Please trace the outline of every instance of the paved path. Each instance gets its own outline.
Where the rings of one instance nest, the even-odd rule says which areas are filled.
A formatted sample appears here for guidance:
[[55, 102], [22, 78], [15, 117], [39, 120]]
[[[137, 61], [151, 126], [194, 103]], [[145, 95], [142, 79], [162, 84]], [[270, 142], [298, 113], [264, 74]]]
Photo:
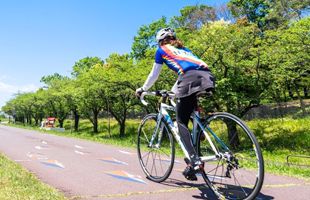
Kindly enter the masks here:
[[[21, 164], [34, 174], [44, 182], [62, 191], [70, 199], [138, 199], [136, 200], [148, 199], [152, 200], [159, 199], [175, 199], [179, 200], [198, 199], [210, 199], [210, 189], [203, 187], [203, 182], [201, 178], [196, 182], [188, 182], [182, 176], [180, 172], [184, 167], [184, 163], [180, 160], [176, 162], [173, 172], [168, 180], [160, 184], [152, 182], [146, 179], [139, 165], [135, 149], [131, 149], [99, 144], [94, 142], [39, 133], [35, 131], [32, 131], [0, 125], [0, 152], [5, 154], [13, 160]], [[266, 174], [264, 185], [260, 195], [258, 199], [283, 199], [306, 200], [310, 199], [310, 183], [298, 179], [281, 176], [277, 176]]]

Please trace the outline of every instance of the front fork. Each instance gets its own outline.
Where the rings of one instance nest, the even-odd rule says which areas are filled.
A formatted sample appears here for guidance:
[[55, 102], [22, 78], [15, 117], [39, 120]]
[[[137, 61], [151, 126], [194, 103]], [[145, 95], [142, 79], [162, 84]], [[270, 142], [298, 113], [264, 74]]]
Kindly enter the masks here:
[[[158, 112], [157, 118], [156, 127], [153, 133], [150, 141], [149, 142], [149, 147], [151, 147], [160, 148], [161, 142], [163, 135], [164, 124], [162, 123], [161, 122], [163, 116], [159, 113]], [[154, 146], [154, 142], [157, 135], [158, 135], [157, 143]]]

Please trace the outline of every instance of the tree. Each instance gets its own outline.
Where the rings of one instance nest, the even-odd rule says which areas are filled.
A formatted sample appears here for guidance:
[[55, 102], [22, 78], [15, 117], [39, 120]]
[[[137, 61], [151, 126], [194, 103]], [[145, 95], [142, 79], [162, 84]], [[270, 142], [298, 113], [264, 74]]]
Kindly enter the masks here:
[[73, 65], [73, 70], [71, 74], [72, 74], [73, 77], [77, 77], [81, 74], [85, 73], [93, 66], [99, 63], [102, 64], [104, 64], [102, 60], [98, 57], [86, 57], [82, 59], [81, 59], [75, 63], [74, 67]]
[[42, 121], [42, 120], [45, 116], [45, 112], [44, 112], [46, 104], [46, 101], [45, 92], [42, 88], [40, 89], [31, 95], [31, 99], [30, 100], [32, 103], [31, 112], [33, 117], [35, 121], [35, 125], [38, 126], [40, 121], [41, 123]]
[[67, 77], [61, 75], [57, 73], [53, 73], [55, 74], [44, 76], [42, 77], [40, 81], [41, 82], [46, 84], [46, 86], [52, 86], [55, 81], [66, 79]]
[[191, 30], [192, 31], [200, 29], [202, 26], [216, 20], [217, 19], [216, 12], [215, 8], [205, 5], [196, 5], [194, 6], [186, 6], [180, 10], [181, 16], [176, 16], [172, 18], [172, 25], [173, 23], [175, 27], [180, 27]]
[[137, 100], [134, 95], [134, 91], [138, 86], [137, 82], [142, 78], [138, 76], [139, 72], [139, 68], [135, 66], [132, 58], [128, 54], [122, 55], [115, 54], [111, 54], [106, 60], [107, 66], [106, 64], [105, 69], [100, 76], [101, 80], [106, 83], [104, 87], [102, 87], [101, 94], [102, 99], [106, 102], [105, 110], [108, 110], [118, 123], [119, 127], [119, 131], [120, 137], [124, 137], [125, 135], [126, 120], [128, 116], [129, 111], [133, 110], [134, 105], [137, 104]]
[[14, 106], [15, 107], [13, 103], [13, 100], [11, 100], [7, 102], [6, 103], [1, 109], [2, 111], [8, 115], [9, 115], [9, 123], [11, 123], [10, 119], [12, 118], [10, 117], [15, 115], [15, 110]]
[[310, 52], [309, 48], [310, 44], [310, 37], [309, 33], [310, 25], [310, 18], [308, 17], [292, 24], [288, 29], [284, 30], [271, 30], [266, 33], [266, 46], [271, 47], [266, 49], [266, 52], [270, 55], [272, 55], [268, 60], [269, 65], [272, 66], [271, 74], [274, 76], [274, 87], [279, 88], [283, 88], [283, 86], [288, 86], [293, 87], [295, 91], [300, 102], [300, 107], [305, 115], [305, 106], [303, 102], [303, 98], [299, 89], [302, 88], [306, 91], [310, 84], [309, 76], [310, 72], [309, 68], [310, 56]]
[[66, 100], [65, 95], [66, 90], [64, 90], [64, 87], [66, 83], [69, 79], [68, 77], [60, 75], [57, 73], [47, 76], [42, 77], [41, 82], [43, 82], [47, 85], [48, 95], [45, 95], [46, 103], [47, 101], [45, 109], [48, 115], [56, 117], [58, 121], [61, 128], [63, 127], [64, 120], [66, 119], [70, 111], [70, 109], [68, 105]]
[[301, 19], [302, 13], [304, 12], [308, 12], [310, 7], [310, 1], [308, 0], [274, 0], [231, 0], [228, 4], [234, 16], [239, 18], [244, 16], [250, 22], [255, 23], [263, 31], [265, 30], [276, 29], [284, 26], [288, 28], [289, 21], [297, 19]]
[[93, 64], [88, 70], [81, 73], [77, 76], [75, 83], [77, 96], [78, 106], [79, 111], [86, 117], [90, 120], [93, 125], [93, 132], [98, 134], [98, 116], [100, 112], [104, 107], [104, 103], [100, 97], [100, 91], [102, 87], [102, 82], [97, 81], [101, 71], [103, 67], [103, 61], [99, 60], [96, 58], [87, 58], [93, 60], [97, 60], [97, 62], [92, 62]]
[[74, 131], [78, 131], [79, 129], [80, 113], [78, 105], [79, 105], [78, 87], [77, 88], [78, 84], [77, 85], [76, 80], [69, 79], [64, 81], [63, 82], [63, 86], [64, 96], [66, 100], [68, 106], [74, 119]]
[[[249, 25], [241, 26], [237, 24], [230, 24], [223, 21], [219, 21], [202, 28], [188, 45], [196, 54], [200, 54], [201, 58], [207, 62], [210, 69], [215, 76], [216, 80], [216, 90], [212, 104], [217, 110], [230, 112], [242, 118], [250, 109], [259, 105], [270, 82], [267, 75], [269, 72], [265, 70], [266, 66], [261, 61], [261, 54], [264, 54], [261, 50], [261, 38], [258, 33], [260, 33], [256, 25]], [[235, 124], [227, 124], [229, 131], [229, 137], [236, 133]], [[233, 146], [240, 144], [237, 137], [233, 140], [231, 140]], [[204, 51], [200, 52], [203, 47]]]
[[261, 29], [263, 29], [266, 24], [266, 17], [270, 11], [270, 6], [271, 8], [270, 2], [267, 0], [231, 0], [228, 4], [231, 10], [233, 15], [236, 17], [246, 17], [248, 21], [257, 24], [257, 26]]
[[134, 38], [134, 41], [132, 45], [132, 50], [131, 55], [136, 59], [141, 59], [146, 55], [146, 51], [150, 48], [154, 48], [157, 44], [155, 36], [157, 32], [158, 31], [162, 28], [168, 27], [166, 17], [163, 17], [158, 20], [154, 22], [149, 25], [144, 25], [140, 27], [137, 34]]
[[15, 98], [10, 100], [2, 109], [5, 112], [10, 115], [12, 115], [15, 120], [21, 122], [25, 124], [27, 123], [31, 125], [32, 121], [32, 103], [31, 98], [33, 94], [31, 93], [19, 93], [15, 95]]

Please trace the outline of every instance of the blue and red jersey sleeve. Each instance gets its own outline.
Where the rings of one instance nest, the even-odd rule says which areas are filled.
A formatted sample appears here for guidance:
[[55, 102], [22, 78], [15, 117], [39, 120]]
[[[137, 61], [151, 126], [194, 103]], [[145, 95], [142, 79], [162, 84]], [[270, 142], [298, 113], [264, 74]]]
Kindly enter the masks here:
[[163, 64], [164, 62], [163, 58], [162, 57], [162, 52], [160, 51], [163, 51], [159, 48], [158, 48], [155, 55], [155, 63], [159, 64]]

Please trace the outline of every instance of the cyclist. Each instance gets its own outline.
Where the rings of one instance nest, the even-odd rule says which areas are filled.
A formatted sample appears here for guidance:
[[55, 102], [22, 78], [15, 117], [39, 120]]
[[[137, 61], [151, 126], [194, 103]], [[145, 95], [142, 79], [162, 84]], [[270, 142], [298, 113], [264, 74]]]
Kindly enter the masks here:
[[187, 151], [190, 159], [185, 158], [187, 166], [183, 172], [183, 174], [187, 180], [197, 180], [196, 173], [197, 170], [202, 167], [202, 163], [193, 146], [191, 134], [188, 128], [188, 124], [191, 114], [197, 106], [197, 95], [206, 91], [214, 89], [214, 79], [206, 63], [193, 54], [188, 48], [184, 47], [181, 41], [176, 36], [175, 31], [171, 28], [163, 28], [156, 34], [156, 40], [159, 45], [155, 55], [155, 60], [153, 67], [144, 84], [142, 87], [136, 90], [136, 95], [140, 96], [142, 92], [147, 91], [156, 81], [160, 73], [163, 63], [164, 63], [172, 70], [178, 74], [177, 80], [172, 89], [175, 94], [177, 99], [176, 108], [176, 119], [178, 124], [178, 128], [182, 143]]

